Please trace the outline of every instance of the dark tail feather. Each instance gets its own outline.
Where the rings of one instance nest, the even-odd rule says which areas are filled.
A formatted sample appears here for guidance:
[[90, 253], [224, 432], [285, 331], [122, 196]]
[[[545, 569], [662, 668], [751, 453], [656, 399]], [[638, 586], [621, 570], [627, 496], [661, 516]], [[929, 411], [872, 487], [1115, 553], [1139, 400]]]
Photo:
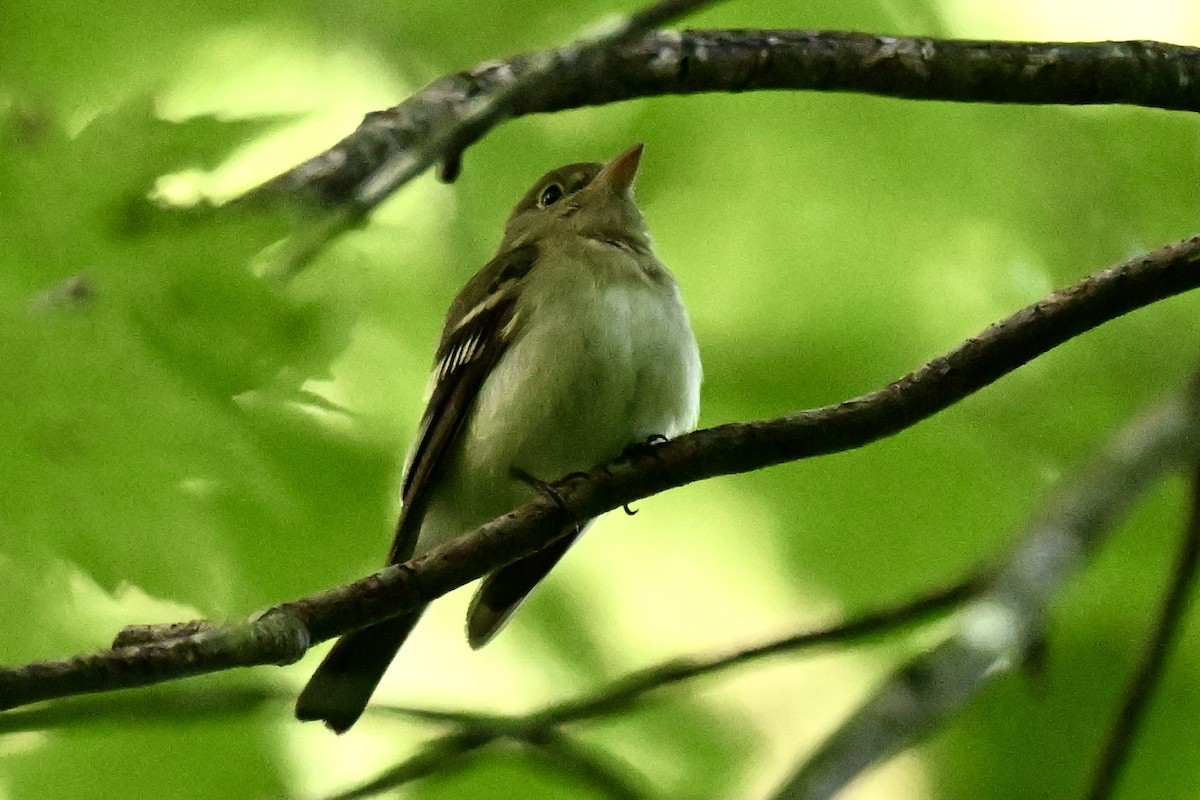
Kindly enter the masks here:
[[477, 649], [488, 643], [504, 626], [507, 621], [533, 589], [559, 561], [581, 533], [582, 529], [577, 530], [557, 540], [544, 549], [505, 566], [485, 577], [471, 602], [467, 616], [467, 638], [471, 649]]
[[370, 698], [399, 649], [424, 611], [423, 607], [414, 611], [345, 635], [339, 639], [312, 676], [298, 698], [295, 711], [296, 717], [302, 721], [321, 720], [334, 732], [340, 734], [352, 727], [364, 711]]

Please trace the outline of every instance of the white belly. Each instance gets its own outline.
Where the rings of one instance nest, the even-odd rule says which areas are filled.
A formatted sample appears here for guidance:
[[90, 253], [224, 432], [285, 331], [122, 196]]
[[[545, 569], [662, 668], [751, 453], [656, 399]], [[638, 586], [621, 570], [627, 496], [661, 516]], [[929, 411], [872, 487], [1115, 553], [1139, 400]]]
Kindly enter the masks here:
[[[589, 253], [592, 269], [584, 268], [565, 285], [531, 288], [534, 302], [518, 311], [525, 316], [516, 338], [484, 383], [445, 479], [431, 497], [418, 547], [421, 553], [516, 506], [534, 491], [511, 476], [512, 467], [549, 482], [619, 456], [628, 446], [656, 434], [670, 437], [693, 427], [698, 416], [700, 373], [698, 351], [685, 313], [674, 288], [647, 279], [630, 254], [615, 251], [601, 253], [607, 261]], [[623, 277], [613, 281], [613, 270]]]

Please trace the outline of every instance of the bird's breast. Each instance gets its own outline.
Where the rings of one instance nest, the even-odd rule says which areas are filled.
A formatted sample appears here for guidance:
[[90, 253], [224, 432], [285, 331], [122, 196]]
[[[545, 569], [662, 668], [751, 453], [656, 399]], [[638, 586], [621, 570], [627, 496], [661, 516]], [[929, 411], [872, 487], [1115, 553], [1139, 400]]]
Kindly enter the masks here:
[[[519, 310], [518, 335], [483, 386], [464, 441], [464, 457], [482, 469], [487, 465], [509, 464], [547, 481], [618, 456], [627, 446], [655, 434], [670, 436], [693, 426], [698, 409], [699, 362], [692, 331], [672, 280], [652, 275], [632, 254], [597, 244], [595, 252], [585, 252], [577, 265], [547, 274], [544, 282], [531, 281]], [[653, 266], [665, 274], [665, 269], [650, 258]]]

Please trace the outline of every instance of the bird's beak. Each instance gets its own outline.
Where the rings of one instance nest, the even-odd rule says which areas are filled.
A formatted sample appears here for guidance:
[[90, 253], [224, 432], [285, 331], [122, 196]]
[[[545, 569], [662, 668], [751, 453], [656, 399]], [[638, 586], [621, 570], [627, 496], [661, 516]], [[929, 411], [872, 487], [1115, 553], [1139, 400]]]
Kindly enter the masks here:
[[640, 142], [633, 145], [607, 163], [593, 181], [593, 186], [610, 188], [614, 193], [626, 193], [632, 185], [638, 169], [644, 145]]

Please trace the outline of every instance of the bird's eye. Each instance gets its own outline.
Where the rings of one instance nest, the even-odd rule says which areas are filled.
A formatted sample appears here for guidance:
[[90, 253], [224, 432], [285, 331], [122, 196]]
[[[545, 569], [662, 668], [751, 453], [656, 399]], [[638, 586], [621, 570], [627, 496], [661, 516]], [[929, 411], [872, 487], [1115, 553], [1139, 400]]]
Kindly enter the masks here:
[[558, 201], [563, 195], [563, 190], [561, 186], [556, 183], [552, 183], [543, 190], [539, 198], [539, 205], [543, 207], [547, 207]]

